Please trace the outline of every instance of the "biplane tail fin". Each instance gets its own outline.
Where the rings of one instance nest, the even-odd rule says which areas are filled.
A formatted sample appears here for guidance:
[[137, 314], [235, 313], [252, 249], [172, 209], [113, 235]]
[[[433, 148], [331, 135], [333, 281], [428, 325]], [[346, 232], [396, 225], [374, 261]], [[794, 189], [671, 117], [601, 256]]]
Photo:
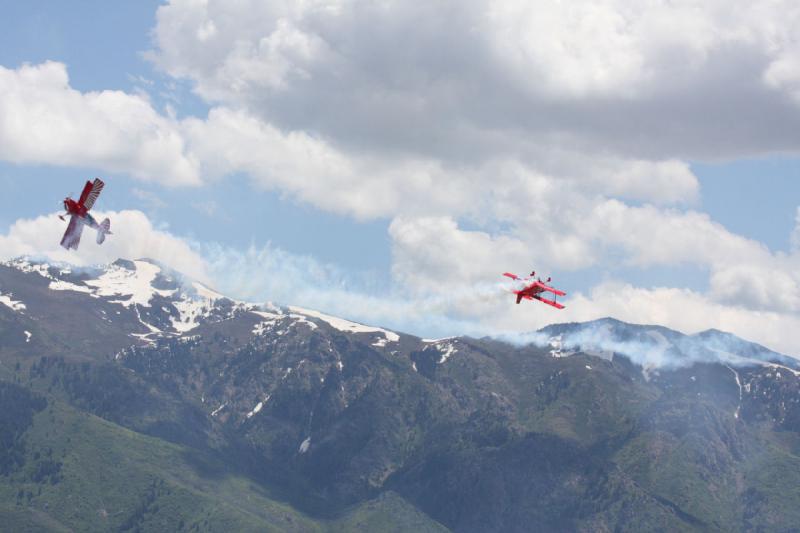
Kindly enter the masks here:
[[97, 244], [101, 244], [104, 242], [106, 235], [111, 234], [110, 227], [110, 219], [106, 218], [99, 225], [97, 233]]

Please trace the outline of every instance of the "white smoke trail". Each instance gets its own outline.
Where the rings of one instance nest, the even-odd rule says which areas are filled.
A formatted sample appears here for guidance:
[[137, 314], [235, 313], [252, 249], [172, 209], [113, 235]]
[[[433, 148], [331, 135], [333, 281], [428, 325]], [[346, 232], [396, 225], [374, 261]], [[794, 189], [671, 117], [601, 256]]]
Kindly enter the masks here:
[[543, 331], [527, 333], [504, 333], [493, 337], [519, 346], [532, 345], [542, 348], [549, 348], [557, 330], [562, 329], [557, 342], [562, 352], [612, 353], [625, 356], [634, 363], [646, 369], [670, 369], [685, 368], [698, 363], [720, 363], [740, 367], [762, 365], [768, 362], [786, 365], [794, 369], [800, 369], [800, 361], [788, 356], [776, 353], [732, 335], [716, 332], [709, 335], [689, 335], [659, 327], [626, 324], [608, 318], [593, 322], [550, 327]]

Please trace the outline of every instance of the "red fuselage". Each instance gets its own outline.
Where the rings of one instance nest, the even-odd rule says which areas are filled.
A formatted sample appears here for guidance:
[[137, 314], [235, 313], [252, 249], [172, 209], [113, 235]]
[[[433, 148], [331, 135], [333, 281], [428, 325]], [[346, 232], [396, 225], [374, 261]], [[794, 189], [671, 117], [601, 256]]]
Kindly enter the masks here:
[[64, 203], [64, 207], [68, 215], [75, 215], [80, 217], [85, 218], [89, 210], [84, 206], [75, 201], [70, 198], [65, 198]]
[[515, 293], [522, 295], [526, 297], [532, 297], [541, 293], [544, 292], [545, 289], [539, 285], [535, 284], [527, 286], [521, 290]]

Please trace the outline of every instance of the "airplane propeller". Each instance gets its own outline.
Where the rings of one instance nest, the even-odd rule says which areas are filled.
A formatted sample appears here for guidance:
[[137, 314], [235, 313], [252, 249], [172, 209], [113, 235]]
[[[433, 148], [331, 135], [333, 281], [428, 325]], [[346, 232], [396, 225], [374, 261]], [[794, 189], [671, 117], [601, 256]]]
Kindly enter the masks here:
[[[59, 214], [58, 217], [60, 220], [65, 221], [64, 215]], [[57, 203], [57, 204], [59, 208], [63, 207], [63, 201], [61, 201]], [[70, 192], [68, 196], [68, 198], [72, 198], [74, 192]], [[65, 215], [67, 214], [69, 213], [65, 213]]]

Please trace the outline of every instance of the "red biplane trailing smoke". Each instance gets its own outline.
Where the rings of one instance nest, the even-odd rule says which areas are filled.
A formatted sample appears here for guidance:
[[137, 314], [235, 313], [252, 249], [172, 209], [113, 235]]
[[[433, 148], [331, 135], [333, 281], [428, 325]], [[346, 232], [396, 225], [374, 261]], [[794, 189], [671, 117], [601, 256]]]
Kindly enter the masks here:
[[[518, 283], [512, 291], [516, 296], [516, 302], [518, 305], [523, 298], [531, 300], [538, 300], [544, 303], [560, 309], [564, 309], [564, 305], [557, 303], [556, 296], [566, 296], [565, 292], [546, 285], [550, 280], [550, 277], [544, 283], [540, 279], [535, 277], [535, 271], [527, 278], [521, 278], [514, 274], [506, 272], [503, 275], [510, 278]], [[540, 294], [544, 292], [549, 292], [554, 295], [553, 300], [545, 299]]]
[[[88, 213], [93, 206], [104, 186], [104, 182], [98, 178], [91, 182], [87, 181], [80, 197], [77, 202], [68, 197], [64, 199], [63, 203], [67, 215], [71, 216], [69, 224], [60, 244], [67, 249], [77, 249], [80, 242], [83, 226], [86, 225], [97, 230], [97, 244], [103, 244], [106, 235], [111, 234], [110, 227], [110, 221], [108, 217], [99, 223]], [[63, 215], [58, 216], [64, 221]]]

